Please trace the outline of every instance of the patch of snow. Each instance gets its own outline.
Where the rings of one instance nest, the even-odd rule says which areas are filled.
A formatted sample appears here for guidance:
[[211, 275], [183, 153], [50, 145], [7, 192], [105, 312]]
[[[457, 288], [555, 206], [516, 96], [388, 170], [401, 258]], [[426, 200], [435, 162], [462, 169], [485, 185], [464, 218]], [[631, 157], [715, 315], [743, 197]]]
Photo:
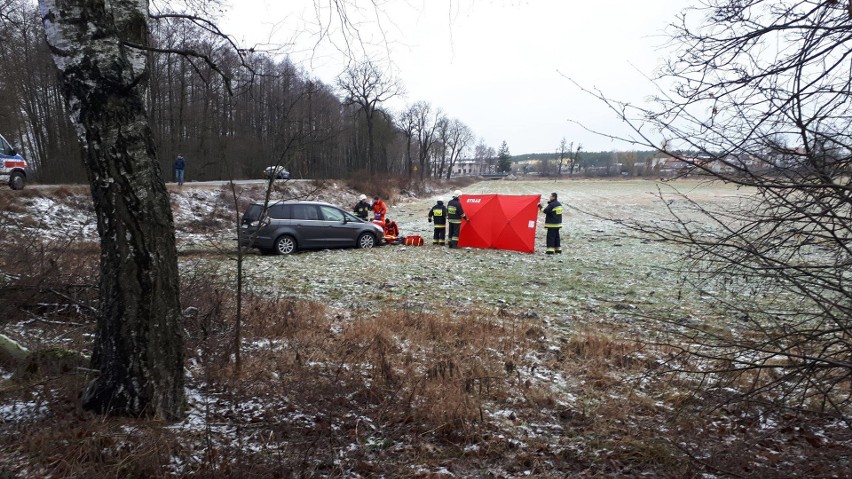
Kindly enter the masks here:
[[15, 401], [10, 404], [6, 404], [0, 405], [0, 421], [10, 423], [16, 423], [40, 419], [46, 416], [49, 411], [46, 405], [35, 401]]

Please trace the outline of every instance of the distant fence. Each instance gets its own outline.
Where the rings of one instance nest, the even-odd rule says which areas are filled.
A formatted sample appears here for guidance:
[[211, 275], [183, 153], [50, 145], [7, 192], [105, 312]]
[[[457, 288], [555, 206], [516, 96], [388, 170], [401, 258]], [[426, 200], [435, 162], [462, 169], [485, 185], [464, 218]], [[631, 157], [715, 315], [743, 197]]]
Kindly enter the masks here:
[[484, 174], [478, 175], [481, 177], [485, 179], [500, 179], [509, 176], [509, 173], [498, 173], [494, 174]]

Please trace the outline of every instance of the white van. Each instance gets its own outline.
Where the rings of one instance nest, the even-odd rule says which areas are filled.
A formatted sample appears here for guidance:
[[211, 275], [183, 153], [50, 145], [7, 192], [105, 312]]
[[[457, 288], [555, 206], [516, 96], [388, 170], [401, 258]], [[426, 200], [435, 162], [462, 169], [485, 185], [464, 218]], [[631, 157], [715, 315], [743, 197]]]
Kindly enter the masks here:
[[27, 164], [23, 157], [0, 135], [0, 181], [8, 181], [9, 186], [14, 190], [19, 190], [23, 188], [26, 182], [27, 174]]

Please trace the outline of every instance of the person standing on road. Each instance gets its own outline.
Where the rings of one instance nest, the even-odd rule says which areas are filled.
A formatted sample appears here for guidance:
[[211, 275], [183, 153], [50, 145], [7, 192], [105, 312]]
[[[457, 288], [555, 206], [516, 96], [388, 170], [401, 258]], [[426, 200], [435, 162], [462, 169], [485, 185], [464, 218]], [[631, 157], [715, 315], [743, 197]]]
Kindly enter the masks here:
[[557, 199], [557, 193], [550, 194], [548, 205], [543, 208], [539, 204], [539, 208], [545, 215], [545, 222], [544, 226], [546, 230], [546, 254], [561, 254], [560, 230], [562, 226], [562, 218], [563, 208], [561, 204]]
[[469, 220], [464, 213], [460, 200], [461, 192], [460, 190], [456, 190], [453, 194], [453, 198], [447, 203], [447, 220], [449, 227], [449, 239], [448, 243], [450, 248], [458, 248], [458, 244], [462, 219], [466, 221]]
[[182, 154], [178, 154], [174, 164], [175, 175], [175, 179], [178, 185], [182, 186], [184, 182], [184, 178], [185, 162], [184, 158]]
[[371, 205], [366, 201], [367, 197], [362, 193], [359, 198], [359, 202], [354, 206], [353, 210], [355, 215], [359, 218], [366, 221], [368, 220], [370, 209], [371, 211]]
[[381, 199], [379, 195], [375, 195], [372, 206], [374, 214], [374, 221], [384, 221], [387, 213], [387, 207], [385, 203]]
[[433, 245], [437, 245], [441, 246], [445, 245], [447, 212], [447, 207], [444, 205], [442, 200], [437, 200], [436, 205], [431, 208], [428, 214], [428, 222], [434, 224]]

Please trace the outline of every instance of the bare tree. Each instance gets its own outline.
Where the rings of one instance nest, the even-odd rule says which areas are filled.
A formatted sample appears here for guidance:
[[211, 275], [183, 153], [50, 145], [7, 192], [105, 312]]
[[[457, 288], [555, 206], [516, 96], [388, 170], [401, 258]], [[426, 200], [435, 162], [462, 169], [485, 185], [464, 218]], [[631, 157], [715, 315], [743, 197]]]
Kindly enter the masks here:
[[435, 144], [432, 149], [433, 164], [432, 173], [435, 178], [442, 178], [449, 162], [450, 149], [448, 145], [450, 133], [450, 122], [448, 118], [443, 118], [439, 123], [436, 130], [436, 139]]
[[637, 175], [636, 167], [637, 161], [637, 155], [635, 151], [623, 151], [616, 154], [617, 161], [620, 166], [620, 171], [616, 171], [616, 175], [622, 173], [627, 174], [632, 177]]
[[78, 128], [80, 142], [83, 146], [101, 241], [100, 305], [92, 361], [101, 374], [86, 390], [82, 400], [84, 407], [100, 412], [137, 416], [149, 415], [170, 419], [181, 417], [184, 408], [183, 346], [174, 227], [169, 198], [157, 162], [153, 142], [144, 107], [144, 91], [148, 65], [146, 52], [130, 45], [146, 46], [148, 41], [148, 14], [146, 2], [119, 0], [98, 7], [90, 2], [40, 0], [48, 42], [60, 72], [70, 113]]
[[475, 148], [474, 157], [480, 168], [479, 174], [493, 173], [494, 165], [496, 161], [496, 153], [493, 147], [488, 146], [484, 139], [480, 138]]
[[67, 114], [60, 86], [56, 79], [56, 69], [44, 39], [43, 29], [37, 6], [26, 0], [8, 0], [0, 4], [0, 28], [3, 32], [3, 40], [0, 44], [0, 62], [3, 66], [3, 73], [0, 77], [0, 88], [4, 93], [0, 102], [0, 130], [23, 151], [37, 181], [84, 181], [86, 177], [80, 160], [82, 156], [76, 146], [76, 134]]
[[402, 133], [405, 139], [406, 157], [406, 174], [408, 179], [411, 179], [414, 171], [413, 164], [412, 149], [412, 145], [418, 146], [415, 139], [417, 112], [416, 107], [412, 105], [400, 113], [397, 117], [396, 125]]
[[796, 0], [707, 0], [699, 7], [685, 10], [673, 28], [674, 38], [684, 47], [663, 72], [675, 85], [672, 95], [660, 95], [656, 107], [642, 108], [601, 98], [624, 119], [635, 125], [632, 140], [680, 160], [695, 174], [740, 185], [748, 195], [740, 206], [712, 210], [681, 195], [688, 209], [671, 209], [675, 221], [668, 228], [633, 224], [650, 235], [687, 247], [684, 280], [691, 290], [714, 294], [714, 304], [724, 323], [666, 320], [668, 333], [682, 333], [682, 340], [674, 344], [685, 354], [674, 370], [703, 374], [703, 396], [712, 394], [723, 401], [749, 400], [753, 404], [834, 415], [852, 428], [852, 355], [852, 140], [852, 95], [849, 89], [852, 67], [849, 61], [852, 6], [849, 2]]
[[475, 136], [469, 126], [457, 119], [453, 119], [450, 123], [447, 141], [447, 146], [449, 150], [449, 160], [446, 178], [450, 179], [455, 165], [464, 155]]
[[562, 170], [564, 165], [565, 159], [569, 157], [570, 153], [573, 148], [573, 141], [570, 146], [567, 144], [566, 140], [564, 136], [560, 142], [558, 154], [558, 159], [557, 176], [562, 176]]
[[572, 152], [569, 147], [570, 161], [569, 176], [573, 176], [575, 169], [580, 166], [581, 162], [581, 157], [582, 145], [578, 144], [576, 148]]
[[570, 165], [569, 172], [569, 176], [573, 176], [573, 174], [582, 145], [578, 144], [576, 149], [574, 149], [574, 142], [568, 143], [564, 136], [560, 143], [558, 153], [558, 166], [557, 175], [562, 177], [563, 169], [567, 164]]
[[439, 109], [435, 109], [428, 103], [424, 101], [416, 102], [412, 107], [414, 115], [414, 130], [418, 146], [418, 156], [420, 171], [420, 180], [422, 181], [431, 170], [430, 156], [432, 152], [433, 147], [436, 143], [436, 135], [437, 131], [444, 118], [443, 112]]
[[403, 93], [403, 88], [398, 81], [381, 72], [375, 64], [369, 60], [364, 60], [348, 68], [337, 80], [337, 84], [344, 94], [344, 103], [348, 105], [357, 105], [359, 114], [363, 114], [367, 130], [367, 139], [365, 161], [367, 168], [371, 171], [387, 171], [388, 167], [387, 163], [377, 165], [375, 161], [375, 142], [374, 131], [376, 120], [376, 115], [380, 113], [379, 106], [382, 103]]

